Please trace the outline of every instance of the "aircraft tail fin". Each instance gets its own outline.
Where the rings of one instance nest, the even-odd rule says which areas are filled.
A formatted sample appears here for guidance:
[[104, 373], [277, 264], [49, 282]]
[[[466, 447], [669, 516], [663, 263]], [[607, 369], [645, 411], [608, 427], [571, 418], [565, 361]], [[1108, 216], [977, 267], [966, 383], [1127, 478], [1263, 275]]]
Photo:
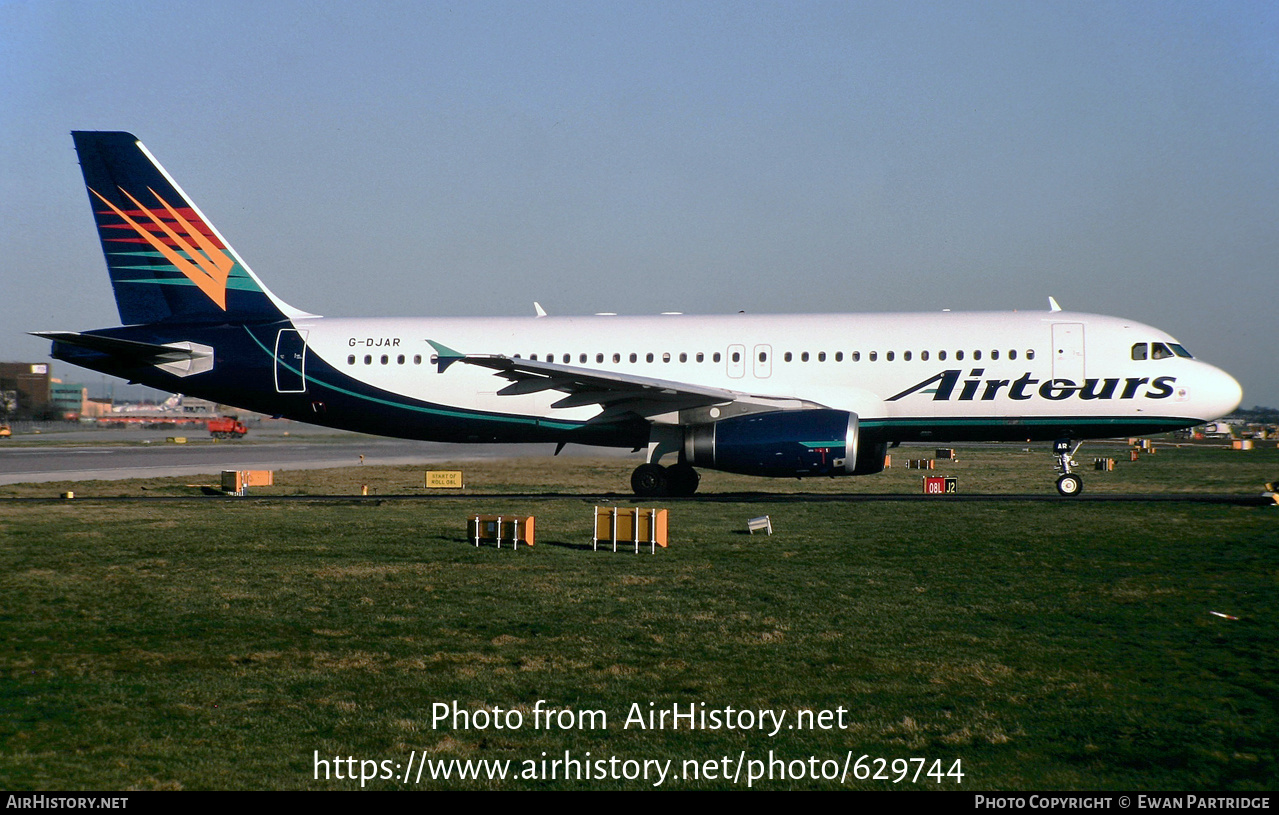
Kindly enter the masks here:
[[124, 324], [144, 324], [176, 319], [181, 321], [276, 320], [305, 315], [281, 301], [266, 288], [159, 163], [133, 134], [121, 132], [77, 131], [72, 133], [121, 318]]

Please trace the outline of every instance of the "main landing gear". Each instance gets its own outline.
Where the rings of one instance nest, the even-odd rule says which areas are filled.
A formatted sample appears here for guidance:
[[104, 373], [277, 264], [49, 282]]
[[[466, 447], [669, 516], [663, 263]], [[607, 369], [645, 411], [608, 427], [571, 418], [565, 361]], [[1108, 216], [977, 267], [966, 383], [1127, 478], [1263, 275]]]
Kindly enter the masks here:
[[1078, 465], [1072, 458], [1082, 445], [1082, 441], [1071, 448], [1071, 439], [1058, 439], [1054, 444], [1054, 453], [1058, 460], [1056, 467], [1062, 474], [1057, 480], [1056, 487], [1059, 494], [1065, 497], [1074, 497], [1081, 493], [1083, 485], [1081, 477], [1071, 472], [1071, 468]]
[[641, 465], [634, 470], [631, 479], [632, 489], [638, 497], [685, 497], [692, 496], [698, 488], [700, 477], [695, 469], [691, 465], [681, 462], [666, 468], [656, 463], [648, 463]]
[[[636, 496], [643, 498], [666, 497], [691, 497], [699, 487], [700, 478], [696, 470], [686, 460], [683, 452], [684, 432], [682, 427], [667, 425], [656, 425], [651, 431], [647, 455], [647, 463], [638, 466], [633, 472], [631, 479], [632, 488]], [[668, 467], [661, 466], [659, 462], [663, 457], [674, 454], [679, 461]]]

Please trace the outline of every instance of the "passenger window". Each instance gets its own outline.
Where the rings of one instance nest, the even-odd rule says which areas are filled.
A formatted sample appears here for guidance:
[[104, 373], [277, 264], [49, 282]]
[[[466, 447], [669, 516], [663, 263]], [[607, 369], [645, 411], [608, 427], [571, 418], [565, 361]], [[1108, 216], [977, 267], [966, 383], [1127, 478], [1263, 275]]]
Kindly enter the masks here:
[[372, 364], [372, 356], [367, 354], [364, 358], [364, 364], [368, 365]]
[[818, 352], [818, 362], [826, 362], [826, 352]]
[[871, 351], [868, 356], [869, 362], [873, 362], [877, 361], [877, 351]]
[[633, 352], [629, 354], [629, 360], [632, 364], [633, 363], [637, 362], [637, 354]]
[[380, 364], [384, 365], [388, 364], [389, 360], [388, 355], [381, 355], [380, 360]]
[[696, 362], [700, 363], [704, 362], [704, 352], [698, 352], [695, 358]]
[[1016, 360], [1017, 356], [1016, 350], [1009, 350], [1008, 355], [1010, 360]]
[[760, 362], [767, 362], [767, 356], [766, 352], [759, 352], [758, 358]]
[[583, 364], [587, 362], [588, 356], [587, 358], [587, 354], [583, 353], [579, 355], [579, 362]]
[[973, 353], [974, 360], [980, 360], [982, 355], [981, 350], [975, 350]]
[[713, 354], [712, 361], [716, 363], [720, 362], [722, 358], [720, 352], [714, 352]]
[[840, 351], [835, 353], [835, 362], [839, 362], [843, 361], [843, 353], [844, 352]]
[[405, 363], [405, 356], [403, 355], [398, 355], [397, 358], [397, 364], [402, 365]]
[[922, 361], [929, 361], [929, 352], [926, 350], [920, 352], [921, 353], [920, 357]]
[[669, 363], [671, 360], [671, 356], [669, 352], [664, 352], [662, 356], [662, 361], [665, 363]]
[[903, 357], [905, 361], [911, 361], [912, 357], [912, 351], [905, 351]]
[[356, 360], [356, 359], [355, 355], [349, 355], [348, 358], [348, 365], [354, 365]]
[[654, 355], [651, 351], [645, 355], [646, 362], [651, 363], [654, 361]]
[[613, 363], [620, 363], [621, 359], [620, 353], [614, 353], [612, 356]]
[[856, 362], [860, 361], [861, 356], [859, 351], [853, 351], [850, 356], [852, 361]]
[[955, 356], [956, 360], [962, 361], [964, 358], [964, 352], [961, 350], [957, 350]]
[[809, 361], [809, 352], [806, 351], [801, 353], [801, 362], [805, 362]]
[[598, 364], [604, 362], [604, 353], [596, 353], [596, 363]]
[[736, 363], [741, 361], [741, 356], [740, 352], [735, 351], [732, 355], [732, 362]]
[[999, 360], [999, 350], [991, 350], [991, 360]]
[[682, 364], [687, 362], [687, 352], [681, 352], [679, 356], [679, 360]]
[[895, 352], [891, 351], [886, 352], [886, 361], [894, 361], [895, 357]]
[[945, 361], [947, 358], [947, 352], [944, 350], [939, 351], [938, 357], [940, 361]]
[[[421, 355], [414, 355], [413, 362], [416, 365], [420, 365], [422, 361]], [[517, 357], [518, 359], [518, 354]]]
[[792, 356], [792, 352], [787, 351], [784, 355], [784, 362], [791, 362], [793, 358]]
[[568, 364], [571, 360], [571, 355], [566, 353], [562, 358], [563, 363]]
[[1035, 353], [1033, 349], [1028, 349], [1026, 352], [1026, 360], [1033, 360], [1035, 357]]

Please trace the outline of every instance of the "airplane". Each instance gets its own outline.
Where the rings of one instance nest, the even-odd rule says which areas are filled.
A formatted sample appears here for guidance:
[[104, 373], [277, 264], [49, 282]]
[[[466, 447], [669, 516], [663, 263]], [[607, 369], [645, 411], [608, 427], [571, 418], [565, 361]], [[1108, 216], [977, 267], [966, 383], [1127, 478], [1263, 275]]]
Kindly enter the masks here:
[[381, 435], [442, 442], [549, 443], [647, 449], [646, 461], [633, 471], [630, 487], [641, 497], [693, 495], [699, 486], [698, 468], [769, 477], [862, 476], [883, 471], [887, 449], [902, 442], [1053, 441], [1059, 494], [1075, 497], [1083, 486], [1072, 459], [1084, 439], [1151, 434], [1206, 423], [1237, 408], [1242, 388], [1230, 374], [1196, 358], [1166, 332], [1128, 319], [1065, 311], [1051, 297], [1049, 311], [761, 315], [549, 316], [538, 303], [530, 317], [363, 319], [326, 318], [293, 308], [270, 291], [138, 139], [127, 132], [72, 132], [123, 326], [95, 330], [32, 332], [52, 341], [51, 357], [149, 386], [302, 422]]

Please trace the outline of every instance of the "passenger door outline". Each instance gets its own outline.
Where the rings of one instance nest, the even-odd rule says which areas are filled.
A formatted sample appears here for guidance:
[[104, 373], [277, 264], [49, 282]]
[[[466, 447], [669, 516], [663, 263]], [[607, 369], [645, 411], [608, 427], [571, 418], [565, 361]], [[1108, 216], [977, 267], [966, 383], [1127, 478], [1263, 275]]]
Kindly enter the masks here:
[[276, 393], [306, 393], [306, 376], [305, 371], [307, 334], [294, 329], [280, 329], [276, 338], [274, 357], [274, 377]]

